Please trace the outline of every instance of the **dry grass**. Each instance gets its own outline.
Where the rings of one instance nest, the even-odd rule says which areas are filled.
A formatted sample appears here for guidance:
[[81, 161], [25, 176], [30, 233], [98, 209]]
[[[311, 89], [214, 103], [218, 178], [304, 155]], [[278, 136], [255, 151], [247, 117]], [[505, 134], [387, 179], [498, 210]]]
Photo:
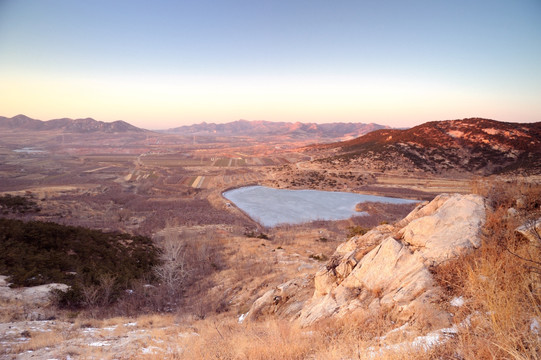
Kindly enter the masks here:
[[230, 319], [205, 319], [194, 324], [198, 335], [179, 339], [179, 345], [183, 350], [181, 359], [257, 359], [261, 360], [274, 359], [319, 359], [326, 360], [375, 358], [380, 359], [438, 359], [440, 355], [450, 353], [448, 346], [444, 345], [430, 349], [408, 345], [409, 338], [404, 337], [401, 332], [397, 332], [392, 342], [403, 343], [394, 347], [385, 345], [379, 338], [396, 326], [382, 314], [359, 313], [346, 319], [328, 319], [310, 328], [300, 328], [294, 323], [278, 319], [242, 324]]
[[137, 328], [142, 329], [155, 328], [159, 328], [171, 326], [175, 325], [177, 321], [174, 315], [169, 314], [167, 315], [150, 314], [148, 315], [144, 315], [137, 318], [135, 322], [137, 323]]
[[45, 332], [30, 332], [30, 340], [26, 342], [20, 343], [13, 348], [12, 352], [17, 353], [28, 351], [35, 351], [39, 349], [49, 347], [53, 347], [65, 341], [65, 336], [60, 332], [53, 330]]
[[[460, 325], [456, 345], [456, 353], [465, 359], [537, 359], [541, 357], [541, 329], [536, 329], [536, 323], [541, 322], [541, 280], [539, 264], [541, 260], [541, 243], [530, 243], [514, 231], [520, 225], [530, 219], [541, 217], [541, 185], [514, 181], [505, 182], [488, 182], [475, 184], [474, 191], [485, 195], [490, 206], [484, 231], [482, 247], [465, 258], [446, 264], [435, 271], [439, 284], [443, 285], [449, 296], [462, 296], [468, 300], [463, 308], [455, 309], [455, 322]], [[509, 208], [514, 215], [510, 216]]]
[[310, 332], [304, 331], [288, 322], [277, 320], [263, 322], [240, 324], [233, 320], [226, 320], [219, 323], [207, 320], [195, 324], [199, 336], [181, 340], [181, 347], [185, 348], [183, 358], [188, 359], [305, 359], [313, 352], [317, 344]]
[[0, 299], [0, 323], [10, 322], [23, 320], [26, 314], [25, 304], [19, 300], [14, 300]]

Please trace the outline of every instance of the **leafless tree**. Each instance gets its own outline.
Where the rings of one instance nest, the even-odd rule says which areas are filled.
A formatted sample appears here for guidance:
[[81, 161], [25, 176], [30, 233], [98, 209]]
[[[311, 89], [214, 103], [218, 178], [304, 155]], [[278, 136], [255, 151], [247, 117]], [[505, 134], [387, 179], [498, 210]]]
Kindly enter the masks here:
[[173, 228], [167, 230], [163, 239], [159, 244], [161, 251], [160, 257], [161, 263], [160, 265], [155, 267], [154, 271], [161, 284], [166, 287], [167, 291], [170, 296], [175, 296], [180, 292], [185, 281], [189, 274], [189, 270], [187, 265], [186, 252], [186, 244], [181, 237], [181, 233]]

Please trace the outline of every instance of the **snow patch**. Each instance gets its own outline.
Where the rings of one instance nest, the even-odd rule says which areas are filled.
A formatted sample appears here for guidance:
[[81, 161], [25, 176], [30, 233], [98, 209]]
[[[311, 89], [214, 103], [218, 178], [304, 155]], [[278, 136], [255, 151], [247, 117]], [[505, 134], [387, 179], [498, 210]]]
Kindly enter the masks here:
[[97, 342], [93, 342], [89, 344], [89, 346], [98, 347], [109, 346], [111, 345], [110, 342], [104, 341], [99, 341]]
[[456, 297], [454, 298], [450, 301], [450, 305], [456, 307], [460, 307], [464, 305], [465, 301], [463, 297], [461, 295], [460, 297]]
[[155, 354], [162, 349], [159, 348], [154, 346], [148, 346], [150, 347], [142, 348], [142, 350], [141, 350], [143, 354]]
[[532, 318], [532, 320], [530, 326], [530, 331], [535, 334], [539, 334], [540, 330], [541, 330], [541, 326], [537, 318]]
[[238, 323], [243, 323], [243, 322], [245, 319], [247, 315], [247, 313], [243, 313], [245, 314], [241, 314], [238, 319]]

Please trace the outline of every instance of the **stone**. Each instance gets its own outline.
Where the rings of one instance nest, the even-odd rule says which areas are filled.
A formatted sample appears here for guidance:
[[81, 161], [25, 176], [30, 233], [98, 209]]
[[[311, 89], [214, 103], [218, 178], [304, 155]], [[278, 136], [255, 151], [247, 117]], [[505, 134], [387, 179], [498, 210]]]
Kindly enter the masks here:
[[254, 320], [267, 315], [276, 314], [284, 316], [291, 316], [299, 313], [302, 308], [304, 301], [311, 290], [312, 278], [309, 276], [293, 279], [274, 288], [268, 291], [254, 302], [247, 314], [245, 318], [249, 320]]
[[410, 245], [426, 265], [437, 265], [444, 261], [462, 254], [481, 245], [480, 233], [486, 217], [484, 199], [477, 195], [440, 195], [426, 206], [431, 212], [420, 209], [424, 216], [415, 218], [397, 232], [396, 236], [406, 244]]

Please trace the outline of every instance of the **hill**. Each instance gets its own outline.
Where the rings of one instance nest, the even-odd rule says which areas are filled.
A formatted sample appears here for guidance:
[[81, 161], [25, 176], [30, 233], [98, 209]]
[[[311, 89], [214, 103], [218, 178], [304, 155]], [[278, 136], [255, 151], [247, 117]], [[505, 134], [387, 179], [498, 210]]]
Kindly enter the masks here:
[[173, 128], [165, 131], [169, 133], [176, 133], [186, 135], [204, 135], [227, 136], [286, 136], [295, 139], [338, 139], [343, 140], [352, 138], [380, 129], [389, 128], [385, 126], [372, 123], [368, 124], [362, 123], [330, 123], [320, 124], [295, 122], [297, 123], [286, 122], [256, 121], [240, 120], [223, 124], [207, 123], [203, 123]]
[[536, 174], [541, 172], [541, 122], [531, 123], [513, 123], [477, 118], [471, 118], [460, 120], [438, 121], [429, 122], [406, 130], [382, 129], [349, 141], [316, 146], [311, 149], [322, 151], [322, 155], [319, 161], [361, 166], [379, 170], [391, 170], [420, 171], [432, 173], [459, 172], [468, 172], [481, 175], [516, 172]]
[[11, 118], [4, 117], [0, 117], [0, 128], [14, 130], [47, 131], [60, 131], [68, 133], [97, 133], [101, 132], [106, 133], [139, 133], [148, 131], [134, 126], [124, 121], [116, 121], [109, 123], [95, 120], [91, 118], [79, 119], [72, 119], [66, 118], [44, 121], [33, 119], [24, 115], [18, 115]]

